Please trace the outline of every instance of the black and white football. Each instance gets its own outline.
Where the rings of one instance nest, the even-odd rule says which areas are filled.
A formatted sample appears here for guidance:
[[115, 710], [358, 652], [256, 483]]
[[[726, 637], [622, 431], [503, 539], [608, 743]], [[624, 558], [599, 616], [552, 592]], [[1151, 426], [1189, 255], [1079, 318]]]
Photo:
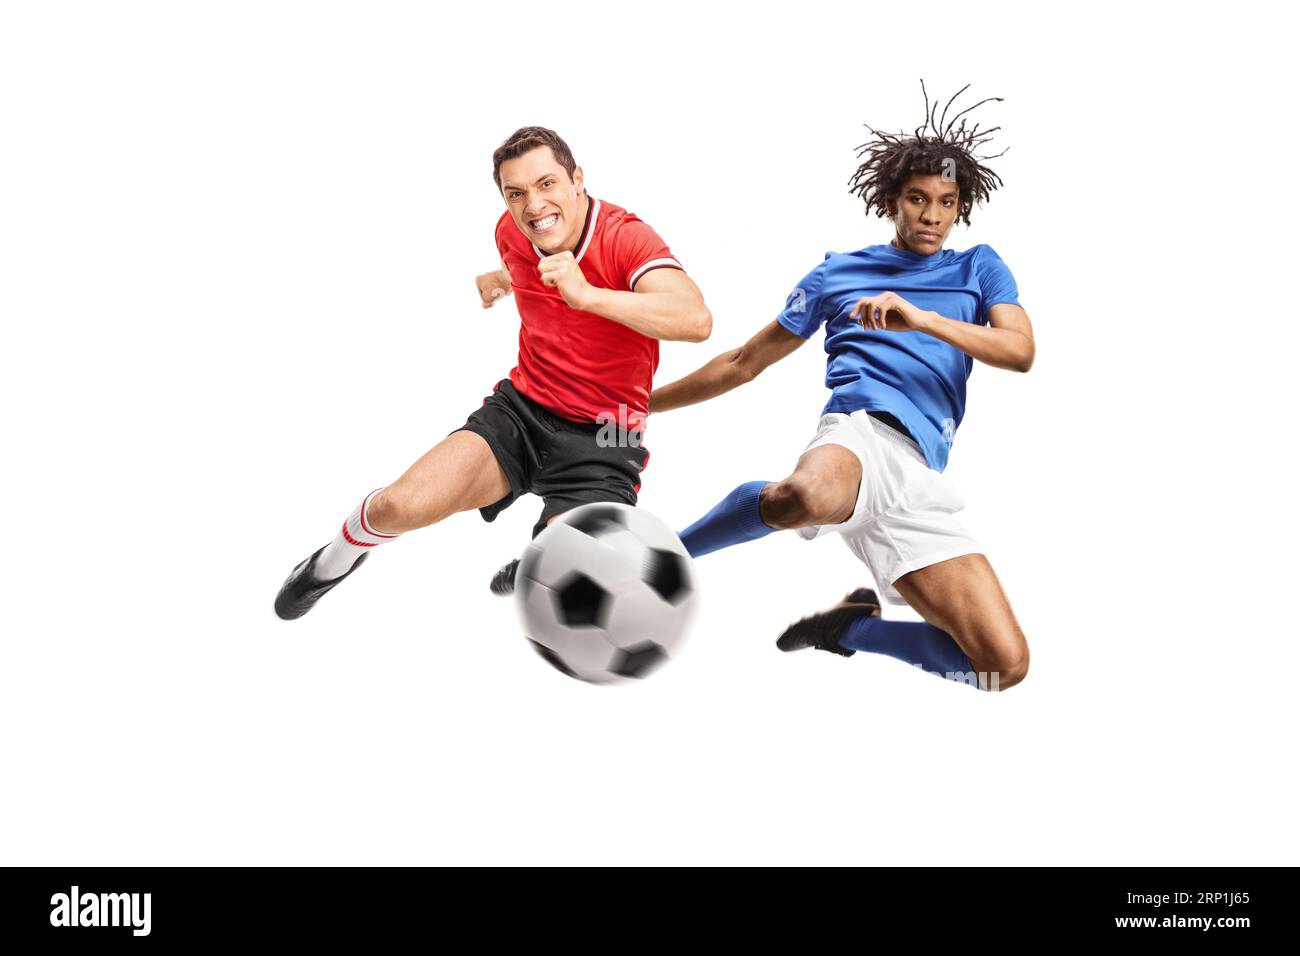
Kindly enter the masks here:
[[678, 537], [653, 515], [641, 509], [617, 503], [593, 503], [564, 513], [532, 541], [523, 555], [517, 572], [515, 592], [524, 633], [538, 653], [557, 669], [571, 677], [597, 684], [642, 679], [677, 654], [685, 638], [698, 601], [695, 577], [690, 557]]

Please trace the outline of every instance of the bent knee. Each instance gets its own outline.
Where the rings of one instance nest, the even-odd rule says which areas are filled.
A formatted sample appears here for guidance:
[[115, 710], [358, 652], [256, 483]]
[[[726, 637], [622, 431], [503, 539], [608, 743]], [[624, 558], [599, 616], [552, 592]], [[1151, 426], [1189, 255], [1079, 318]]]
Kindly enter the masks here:
[[773, 527], [789, 529], [821, 524], [836, 523], [847, 520], [848, 514], [837, 514], [832, 497], [814, 483], [803, 479], [794, 478], [767, 486], [761, 496], [762, 518]]
[[1021, 646], [998, 653], [988, 662], [988, 690], [1005, 690], [1020, 683], [1026, 678], [1029, 667], [1029, 653], [1021, 637]]
[[429, 516], [426, 503], [421, 498], [399, 484], [391, 485], [376, 493], [370, 501], [365, 518], [372, 530], [382, 533], [396, 534], [424, 526], [440, 520], [439, 516]]
[[[978, 674], [980, 686], [990, 690], [1005, 690], [1022, 682], [1027, 676], [1029, 665], [1029, 651], [1027, 642], [1017, 626], [1012, 624], [1002, 628], [974, 628], [963, 631], [958, 643], [964, 647], [974, 649], [974, 653], [967, 654], [973, 669]], [[958, 631], [948, 631], [954, 635]]]
[[369, 500], [363, 517], [367, 525], [373, 530], [378, 530], [382, 533], [391, 533], [390, 529], [396, 528], [400, 523], [405, 511], [400, 499], [395, 493], [392, 485], [376, 492]]

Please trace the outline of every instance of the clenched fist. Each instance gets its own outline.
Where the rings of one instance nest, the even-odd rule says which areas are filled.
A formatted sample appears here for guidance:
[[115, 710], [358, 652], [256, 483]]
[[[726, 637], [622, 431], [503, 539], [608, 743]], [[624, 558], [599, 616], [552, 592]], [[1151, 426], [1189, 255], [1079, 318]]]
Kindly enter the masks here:
[[512, 293], [512, 286], [508, 271], [504, 268], [480, 275], [475, 280], [481, 299], [482, 307], [486, 309], [491, 307], [498, 300]]
[[558, 289], [567, 304], [574, 309], [584, 309], [591, 288], [587, 282], [572, 252], [567, 251], [542, 258], [538, 266], [543, 284]]

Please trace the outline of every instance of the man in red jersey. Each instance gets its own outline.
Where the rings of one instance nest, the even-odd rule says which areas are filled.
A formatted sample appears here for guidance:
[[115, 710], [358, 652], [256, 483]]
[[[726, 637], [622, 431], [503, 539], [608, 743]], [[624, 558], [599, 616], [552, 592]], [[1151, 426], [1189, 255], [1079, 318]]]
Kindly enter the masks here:
[[[413, 464], [396, 482], [370, 492], [344, 522], [336, 538], [296, 566], [275, 598], [276, 614], [287, 621], [300, 617], [362, 563], [372, 548], [461, 511], [478, 509], [487, 522], [528, 491], [545, 499], [534, 536], [559, 515], [581, 504], [604, 501], [635, 505], [648, 452], [641, 441], [660, 340], [703, 341], [711, 332], [711, 316], [699, 291], [659, 236], [631, 212], [586, 194], [582, 173], [565, 142], [551, 130], [528, 126], [517, 131], [494, 152], [494, 179], [508, 207], [495, 228], [502, 268], [476, 278], [484, 309], [513, 292], [521, 319], [518, 363], [462, 425]], [[491, 583], [495, 593], [512, 592], [517, 560], [503, 566]]]

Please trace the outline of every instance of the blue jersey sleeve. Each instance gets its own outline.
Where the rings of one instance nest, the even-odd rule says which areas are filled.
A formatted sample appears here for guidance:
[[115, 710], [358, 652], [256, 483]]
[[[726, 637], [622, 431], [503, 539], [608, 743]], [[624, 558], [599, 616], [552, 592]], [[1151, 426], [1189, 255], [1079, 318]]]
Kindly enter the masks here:
[[996, 304], [1004, 303], [1019, 304], [1017, 284], [1010, 270], [992, 247], [984, 244], [981, 248], [977, 261], [976, 271], [980, 290], [980, 308], [977, 320], [979, 324], [986, 324], [988, 308]]
[[785, 309], [777, 318], [777, 322], [790, 331], [806, 339], [816, 332], [823, 320], [822, 295], [825, 284], [825, 275], [827, 263], [832, 253], [828, 252], [824, 261], [802, 278], [788, 297]]

